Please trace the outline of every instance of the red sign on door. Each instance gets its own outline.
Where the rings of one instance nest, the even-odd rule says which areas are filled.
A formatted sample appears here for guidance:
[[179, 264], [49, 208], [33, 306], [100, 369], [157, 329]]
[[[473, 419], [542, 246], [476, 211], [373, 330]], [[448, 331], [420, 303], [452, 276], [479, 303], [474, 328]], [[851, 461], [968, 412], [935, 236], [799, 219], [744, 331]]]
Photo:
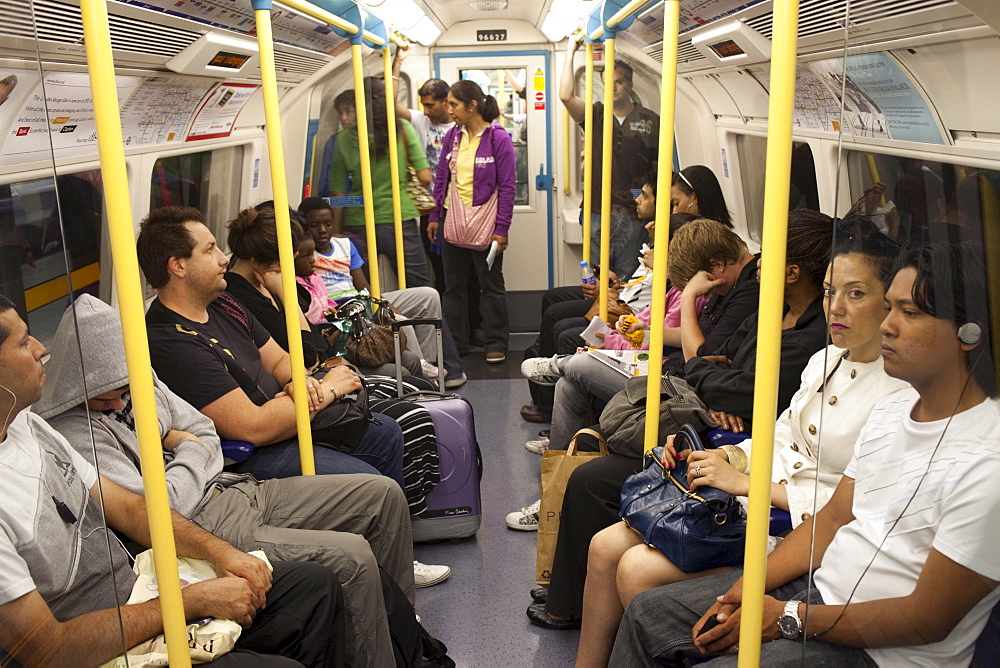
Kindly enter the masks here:
[[534, 110], [545, 110], [545, 95], [544, 91], [540, 90], [535, 92]]

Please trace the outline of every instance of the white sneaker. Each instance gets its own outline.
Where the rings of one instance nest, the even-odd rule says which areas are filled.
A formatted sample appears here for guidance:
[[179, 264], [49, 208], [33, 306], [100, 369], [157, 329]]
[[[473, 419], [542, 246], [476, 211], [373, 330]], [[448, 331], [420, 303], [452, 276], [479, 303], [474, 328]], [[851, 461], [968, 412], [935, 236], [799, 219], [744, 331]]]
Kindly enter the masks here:
[[532, 504], [517, 511], [510, 513], [506, 516], [506, 523], [509, 529], [524, 531], [537, 531], [539, 521], [540, 499]]
[[451, 573], [450, 567], [439, 565], [427, 565], [414, 560], [413, 564], [414, 570], [415, 588], [422, 588], [429, 587], [440, 583], [447, 579]]
[[527, 441], [524, 445], [525, 449], [536, 454], [541, 455], [550, 448], [550, 441], [549, 437], [541, 437], [537, 440]]
[[452, 376], [445, 379], [445, 387], [449, 389], [459, 387], [465, 384], [468, 380], [467, 375], [463, 373], [456, 377]]
[[567, 355], [555, 355], [550, 358], [542, 357], [530, 358], [522, 362], [520, 369], [523, 376], [534, 383], [545, 386], [554, 386], [563, 375], [562, 371], [558, 368], [558, 361]]
[[439, 368], [426, 360], [421, 359], [421, 369], [424, 377], [428, 380], [437, 380], [439, 377]]

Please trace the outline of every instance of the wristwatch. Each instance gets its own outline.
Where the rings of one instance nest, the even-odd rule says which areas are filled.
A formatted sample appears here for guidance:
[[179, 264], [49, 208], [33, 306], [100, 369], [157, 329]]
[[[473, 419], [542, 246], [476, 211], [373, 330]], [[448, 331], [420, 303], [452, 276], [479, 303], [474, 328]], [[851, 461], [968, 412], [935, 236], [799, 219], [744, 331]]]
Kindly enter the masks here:
[[802, 633], [802, 624], [798, 612], [800, 601], [788, 601], [785, 606], [781, 618], [780, 616], [777, 623], [781, 633], [784, 638], [792, 640], [798, 639]]

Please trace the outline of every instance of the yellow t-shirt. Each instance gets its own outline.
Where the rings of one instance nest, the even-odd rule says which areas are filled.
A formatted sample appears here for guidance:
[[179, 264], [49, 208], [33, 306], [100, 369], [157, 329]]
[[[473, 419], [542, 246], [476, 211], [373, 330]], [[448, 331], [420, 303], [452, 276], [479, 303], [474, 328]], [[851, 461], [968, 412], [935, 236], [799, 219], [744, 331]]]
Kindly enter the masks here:
[[463, 127], [456, 166], [456, 179], [460, 200], [467, 206], [473, 206], [473, 178], [476, 154], [482, 138], [482, 132], [478, 133], [475, 137], [469, 138], [468, 130]]

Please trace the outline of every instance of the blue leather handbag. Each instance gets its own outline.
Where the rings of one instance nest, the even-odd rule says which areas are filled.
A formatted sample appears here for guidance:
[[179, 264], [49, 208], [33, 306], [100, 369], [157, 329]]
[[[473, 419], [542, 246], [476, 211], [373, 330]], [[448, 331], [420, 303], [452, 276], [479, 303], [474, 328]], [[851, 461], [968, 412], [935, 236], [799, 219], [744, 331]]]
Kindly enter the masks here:
[[[743, 562], [746, 525], [746, 517], [741, 505], [733, 495], [715, 488], [701, 486], [695, 493], [688, 489], [687, 463], [681, 460], [674, 469], [666, 469], [662, 464], [664, 447], [656, 447], [645, 455], [644, 469], [628, 478], [622, 488], [619, 518], [643, 537], [644, 543], [657, 549], [685, 573], [692, 573], [718, 567], [739, 565]], [[693, 427], [686, 423], [676, 435], [674, 445], [676, 451], [705, 449]]]

